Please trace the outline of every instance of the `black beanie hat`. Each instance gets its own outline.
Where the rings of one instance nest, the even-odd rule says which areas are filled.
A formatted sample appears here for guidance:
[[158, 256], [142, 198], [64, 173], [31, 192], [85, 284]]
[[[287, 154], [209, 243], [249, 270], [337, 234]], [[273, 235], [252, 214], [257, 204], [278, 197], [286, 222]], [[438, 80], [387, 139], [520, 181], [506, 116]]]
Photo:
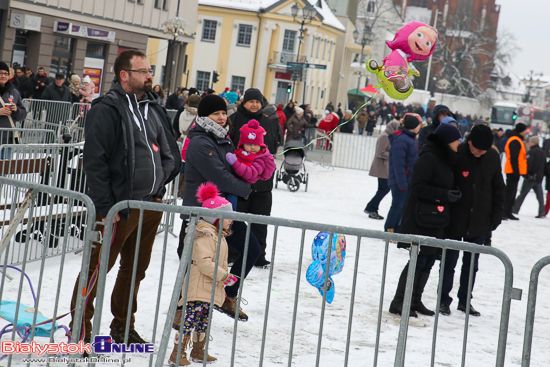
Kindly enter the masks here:
[[461, 135], [459, 130], [458, 129], [458, 128], [451, 124], [445, 123], [447, 124], [441, 124], [436, 128], [435, 133], [437, 135], [442, 138], [445, 142], [447, 144], [451, 143], [460, 139], [461, 139]]
[[406, 114], [403, 120], [403, 127], [409, 130], [412, 130], [416, 128], [420, 123], [419, 115], [415, 114]]
[[4, 62], [0, 62], [0, 70], [7, 71], [9, 74], [9, 66]]
[[208, 116], [213, 113], [222, 110], [227, 112], [227, 105], [223, 98], [217, 95], [210, 94], [203, 97], [200, 102], [198, 106], [198, 116], [203, 117]]
[[250, 100], [256, 100], [260, 102], [262, 104], [264, 99], [263, 95], [259, 89], [255, 88], [250, 88], [245, 91], [242, 102], [243, 104]]
[[468, 140], [471, 141], [473, 146], [478, 149], [483, 150], [488, 150], [492, 147], [493, 143], [493, 134], [491, 130], [488, 126], [480, 124], [481, 125], [475, 125], [468, 136]]
[[527, 126], [523, 123], [520, 122], [519, 124], [518, 122], [514, 128], [514, 130], [518, 133], [520, 133], [526, 130], [527, 128]]

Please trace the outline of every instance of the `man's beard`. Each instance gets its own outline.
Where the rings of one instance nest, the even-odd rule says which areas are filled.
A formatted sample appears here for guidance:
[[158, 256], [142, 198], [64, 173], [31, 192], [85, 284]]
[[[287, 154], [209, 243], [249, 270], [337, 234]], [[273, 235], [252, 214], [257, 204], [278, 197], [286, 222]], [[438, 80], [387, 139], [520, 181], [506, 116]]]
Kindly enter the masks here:
[[152, 91], [152, 82], [144, 82], [143, 88], [143, 92], [147, 93]]

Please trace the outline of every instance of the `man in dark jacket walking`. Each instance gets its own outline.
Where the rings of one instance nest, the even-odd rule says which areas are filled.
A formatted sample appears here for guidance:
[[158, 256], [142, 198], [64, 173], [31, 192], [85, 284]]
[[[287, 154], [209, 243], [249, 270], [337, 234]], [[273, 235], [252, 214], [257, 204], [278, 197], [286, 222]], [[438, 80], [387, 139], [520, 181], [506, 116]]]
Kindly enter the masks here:
[[[504, 199], [504, 182], [502, 176], [499, 154], [492, 148], [493, 134], [488, 126], [479, 124], [473, 127], [465, 143], [461, 144], [458, 149], [458, 162], [454, 169], [455, 185], [462, 194], [461, 199], [451, 205], [451, 218], [447, 233], [447, 238], [483, 245], [487, 233], [496, 229], [502, 220]], [[453, 286], [454, 272], [459, 256], [459, 251], [448, 249], [446, 253], [440, 309], [440, 313], [444, 315], [451, 315], [449, 307], [453, 299], [449, 296]], [[466, 313], [468, 285], [472, 254], [464, 251], [458, 294], [458, 309]], [[478, 267], [479, 254], [474, 254], [474, 270], [472, 284], [473, 288]], [[479, 312], [470, 304], [469, 313], [474, 316], [480, 316]]]
[[441, 121], [444, 117], [449, 116], [454, 117], [452, 113], [448, 107], [444, 105], [438, 105], [434, 107], [432, 115], [432, 123], [426, 126], [421, 129], [418, 135], [418, 150], [420, 151], [425, 143], [427, 138], [431, 133], [435, 132], [435, 129], [439, 126]]
[[[275, 119], [270, 119], [263, 115], [263, 108], [262, 104], [264, 97], [259, 89], [253, 88], [249, 88], [244, 94], [242, 103], [237, 107], [237, 111], [229, 117], [233, 126], [230, 136], [236, 147], [240, 139], [240, 128], [251, 120], [255, 118], [266, 131], [264, 142], [271, 154], [276, 154], [278, 145], [280, 141], [279, 136], [280, 126]], [[251, 186], [252, 191], [246, 200], [239, 196], [236, 211], [241, 212], [268, 216], [271, 214], [272, 202], [273, 176], [268, 180], [260, 180]], [[267, 225], [256, 224], [252, 224], [251, 229], [261, 245], [263, 252], [255, 265], [259, 267], [264, 267], [269, 265], [271, 261], [265, 260], [266, 252]]]
[[543, 151], [539, 145], [539, 136], [533, 136], [529, 138], [529, 149], [527, 153], [527, 175], [524, 180], [522, 186], [519, 196], [515, 199], [515, 203], [512, 212], [517, 215], [525, 198], [531, 189], [534, 189], [539, 206], [538, 214], [535, 218], [546, 218], [546, 213], [544, 203], [544, 199], [542, 187], [542, 181], [544, 177], [546, 160]]
[[[85, 129], [86, 137], [83, 154], [83, 167], [87, 177], [88, 193], [97, 210], [97, 222], [105, 222], [107, 214], [116, 203], [127, 200], [137, 200], [160, 203], [166, 190], [165, 185], [174, 179], [179, 172], [180, 162], [178, 148], [173, 136], [169, 118], [152, 93], [152, 77], [149, 63], [144, 53], [137, 50], [126, 50], [117, 57], [114, 64], [115, 77], [110, 90], [105, 96], [95, 99], [87, 117]], [[120, 266], [111, 297], [111, 311], [114, 316], [110, 326], [112, 339], [117, 343], [124, 343], [126, 323], [129, 322], [128, 344], [146, 343], [134, 329], [138, 290], [149, 264], [155, 237], [163, 213], [159, 211], [144, 211], [140, 227], [140, 209], [124, 209], [115, 214], [116, 230], [110, 248], [108, 271], [115, 265], [118, 255], [121, 255]], [[91, 254], [87, 280], [77, 278], [71, 303], [72, 317], [70, 328], [74, 330], [76, 301], [84, 303], [83, 332], [85, 342], [89, 342], [94, 311], [93, 301], [96, 294], [96, 287], [91, 288], [87, 301], [81, 295], [99, 262], [102, 244], [96, 242]], [[137, 236], [141, 230], [141, 235], [135, 277], [133, 273], [133, 267]], [[127, 317], [130, 299], [132, 299], [132, 311], [129, 321]], [[134, 293], [130, 294], [131, 282], [135, 280]], [[73, 337], [81, 336], [73, 331]]]

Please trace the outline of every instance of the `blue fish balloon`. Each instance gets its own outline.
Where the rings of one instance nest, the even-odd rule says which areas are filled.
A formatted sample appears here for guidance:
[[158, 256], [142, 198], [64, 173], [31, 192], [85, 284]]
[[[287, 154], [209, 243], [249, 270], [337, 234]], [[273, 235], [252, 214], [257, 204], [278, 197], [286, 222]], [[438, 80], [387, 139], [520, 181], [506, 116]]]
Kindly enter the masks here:
[[306, 280], [323, 295], [326, 265], [329, 252], [329, 246], [331, 246], [330, 256], [329, 271], [327, 285], [327, 293], [326, 300], [329, 304], [333, 301], [335, 293], [335, 288], [332, 276], [341, 272], [344, 265], [346, 250], [346, 240], [344, 235], [333, 233], [332, 240], [329, 232], [319, 232], [313, 241], [312, 248], [312, 255], [313, 261], [308, 268], [306, 274]]

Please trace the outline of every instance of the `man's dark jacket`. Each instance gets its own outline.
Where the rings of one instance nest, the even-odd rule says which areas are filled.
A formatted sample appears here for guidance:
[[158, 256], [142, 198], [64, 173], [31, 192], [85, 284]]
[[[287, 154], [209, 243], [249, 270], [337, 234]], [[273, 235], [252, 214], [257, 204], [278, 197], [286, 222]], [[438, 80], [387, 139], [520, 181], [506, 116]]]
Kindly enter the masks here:
[[72, 102], [72, 94], [69, 89], [69, 88], [64, 85], [58, 87], [54, 84], [49, 84], [44, 90], [42, 94], [42, 99], [47, 100], [66, 102]]
[[[242, 104], [237, 107], [237, 111], [229, 117], [233, 126], [230, 132], [230, 136], [233, 143], [237, 148], [240, 138], [240, 128], [246, 124], [252, 119], [256, 119], [262, 127], [266, 130], [266, 134], [264, 137], [264, 142], [271, 154], [276, 154], [279, 142], [279, 138], [280, 125], [274, 120], [268, 119], [263, 113], [262, 109], [255, 113], [253, 113], [245, 109]], [[252, 185], [252, 190], [258, 192], [268, 192], [273, 190], [273, 177], [267, 180], [260, 180], [253, 184]]]
[[499, 155], [496, 150], [490, 148], [485, 154], [478, 158], [473, 156], [467, 143], [462, 143], [458, 149], [458, 161], [455, 167], [455, 185], [462, 193], [461, 199], [451, 205], [451, 220], [447, 233], [469, 238], [483, 235], [496, 228], [500, 223], [502, 219], [504, 208], [505, 186], [501, 170], [501, 163]]
[[[133, 199], [134, 179], [140, 179], [134, 175], [137, 164], [134, 146], [134, 131], [137, 127], [129, 107], [128, 96], [132, 97], [136, 95], [127, 95], [118, 82], [113, 81], [110, 91], [101, 97], [94, 99], [86, 120], [85, 131], [86, 139], [84, 147], [83, 165], [87, 178], [88, 194], [93, 201], [99, 214], [104, 218], [112, 206], [121, 201]], [[180, 171], [181, 162], [179, 149], [173, 135], [169, 119], [164, 108], [159, 105], [152, 94], [146, 93], [139, 103], [148, 103], [148, 121], [158, 123], [158, 141], [152, 143], [152, 148], [160, 150], [161, 160], [164, 176], [157, 192], [151, 194], [151, 198], [162, 198], [166, 190], [165, 185], [173, 180]], [[124, 210], [118, 213], [125, 220], [130, 210]]]
[[527, 178], [530, 179], [534, 176], [536, 183], [542, 183], [544, 176], [544, 169], [546, 161], [543, 151], [539, 145], [533, 145], [527, 152]]

